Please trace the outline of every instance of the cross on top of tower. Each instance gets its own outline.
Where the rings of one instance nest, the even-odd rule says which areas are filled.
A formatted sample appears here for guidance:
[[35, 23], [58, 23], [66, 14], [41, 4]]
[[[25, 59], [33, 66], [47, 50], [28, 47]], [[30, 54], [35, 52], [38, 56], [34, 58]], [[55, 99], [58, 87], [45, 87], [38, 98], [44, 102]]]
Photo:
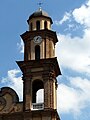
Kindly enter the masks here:
[[39, 1], [41, 2], [38, 2], [39, 9], [41, 9], [43, 2]]

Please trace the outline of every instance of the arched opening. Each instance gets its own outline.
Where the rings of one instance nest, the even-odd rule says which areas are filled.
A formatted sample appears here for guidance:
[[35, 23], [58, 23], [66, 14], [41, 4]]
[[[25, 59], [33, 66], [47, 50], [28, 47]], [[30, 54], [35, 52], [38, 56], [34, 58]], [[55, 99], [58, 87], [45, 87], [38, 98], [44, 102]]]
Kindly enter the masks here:
[[39, 110], [44, 109], [44, 86], [43, 81], [39, 80], [35, 80], [32, 84], [32, 109], [35, 110]]
[[45, 21], [44, 24], [44, 28], [47, 29], [47, 21]]
[[36, 24], [36, 30], [40, 30], [40, 21], [37, 21]]
[[[33, 82], [33, 84], [32, 84], [32, 103], [37, 103], [37, 102], [40, 102], [42, 100], [38, 99], [38, 97], [41, 97], [37, 95], [42, 95], [43, 98], [45, 98], [43, 97], [45, 95], [38, 90], [44, 89], [44, 85], [43, 85], [43, 82], [41, 80], [36, 80]], [[39, 93], [38, 92], [39, 92]], [[43, 94], [43, 95], [42, 94]], [[40, 100], [40, 101], [39, 101]]]
[[35, 60], [39, 60], [40, 58], [40, 47], [41, 46], [37, 45], [35, 47]]

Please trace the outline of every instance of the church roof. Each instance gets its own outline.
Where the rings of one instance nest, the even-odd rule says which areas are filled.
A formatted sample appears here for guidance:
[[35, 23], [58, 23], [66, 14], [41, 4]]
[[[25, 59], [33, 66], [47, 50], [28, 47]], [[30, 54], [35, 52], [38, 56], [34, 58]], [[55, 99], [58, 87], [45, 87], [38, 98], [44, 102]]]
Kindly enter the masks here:
[[43, 10], [40, 8], [38, 10], [34, 12], [31, 16], [35, 16], [33, 17], [40, 16], [44, 16], [49, 17], [48, 13]]
[[40, 8], [32, 14], [30, 16], [28, 20], [26, 21], [28, 21], [33, 18], [37, 17], [41, 17], [42, 16], [50, 19], [51, 23], [53, 23], [51, 18], [48, 14], [48, 13], [43, 10]]

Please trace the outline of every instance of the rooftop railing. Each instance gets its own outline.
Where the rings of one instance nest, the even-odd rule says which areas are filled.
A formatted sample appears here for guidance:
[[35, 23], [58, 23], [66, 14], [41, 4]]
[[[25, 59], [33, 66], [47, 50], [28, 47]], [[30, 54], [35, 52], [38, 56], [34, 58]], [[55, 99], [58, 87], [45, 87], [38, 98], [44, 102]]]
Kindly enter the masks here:
[[43, 110], [44, 108], [44, 103], [32, 103], [32, 110]]

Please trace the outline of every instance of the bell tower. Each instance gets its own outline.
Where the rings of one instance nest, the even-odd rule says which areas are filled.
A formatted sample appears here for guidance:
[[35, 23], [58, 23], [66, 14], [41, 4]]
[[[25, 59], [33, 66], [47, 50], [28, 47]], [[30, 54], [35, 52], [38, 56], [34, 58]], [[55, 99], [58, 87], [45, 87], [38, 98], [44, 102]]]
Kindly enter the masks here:
[[[60, 69], [58, 65], [57, 59], [55, 56], [55, 45], [58, 41], [57, 37], [56, 32], [52, 31], [51, 28], [52, 22], [53, 24], [51, 17], [44, 11], [41, 8], [35, 12], [31, 15], [27, 21], [29, 26], [29, 30], [22, 34], [21, 37], [24, 43], [24, 61], [17, 61], [17, 63], [21, 70], [23, 74], [23, 112], [31, 113], [28, 120], [60, 120], [60, 119], [57, 112], [57, 81], [56, 77], [59, 75], [61, 75], [61, 73]], [[41, 89], [43, 89], [43, 99], [44, 99], [42, 103], [37, 102], [37, 91]]]

